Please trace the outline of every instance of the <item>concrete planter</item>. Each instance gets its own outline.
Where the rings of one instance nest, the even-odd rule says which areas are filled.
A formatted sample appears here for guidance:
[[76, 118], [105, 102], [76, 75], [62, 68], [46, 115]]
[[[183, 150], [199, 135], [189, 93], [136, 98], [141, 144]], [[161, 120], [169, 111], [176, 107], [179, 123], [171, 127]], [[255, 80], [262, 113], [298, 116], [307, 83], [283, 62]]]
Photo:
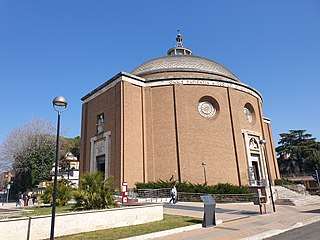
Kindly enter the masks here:
[[[80, 212], [57, 214], [55, 220], [55, 237], [79, 233], [105, 229], [146, 223], [161, 220], [163, 219], [163, 206], [159, 204], [150, 204], [150, 205], [126, 207], [111, 209], [86, 211]], [[44, 216], [37, 216], [30, 218], [23, 218], [0, 220], [1, 238], [4, 239], [27, 239], [28, 230], [28, 226], [30, 222], [30, 232], [29, 239], [45, 239], [50, 237], [51, 216], [48, 215]]]

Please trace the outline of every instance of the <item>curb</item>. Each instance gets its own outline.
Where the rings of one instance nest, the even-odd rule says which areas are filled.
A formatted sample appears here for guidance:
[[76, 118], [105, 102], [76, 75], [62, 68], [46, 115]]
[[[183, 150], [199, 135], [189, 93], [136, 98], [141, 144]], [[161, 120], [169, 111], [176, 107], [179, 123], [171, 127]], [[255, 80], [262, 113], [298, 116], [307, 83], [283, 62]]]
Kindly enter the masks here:
[[122, 240], [139, 240], [150, 239], [154, 238], [163, 237], [169, 235], [183, 232], [188, 231], [194, 230], [202, 228], [202, 224], [198, 224], [194, 225], [178, 228], [162, 231], [148, 234], [132, 237], [121, 239]]
[[[150, 239], [155, 238], [162, 237], [174, 234], [181, 233], [186, 231], [190, 231], [203, 228], [202, 225], [203, 224], [197, 224], [193, 225], [184, 227], [178, 228], [162, 231], [157, 232], [148, 234], [125, 238], [119, 240], [139, 240]], [[216, 220], [216, 225], [218, 225], [222, 224], [222, 220]]]

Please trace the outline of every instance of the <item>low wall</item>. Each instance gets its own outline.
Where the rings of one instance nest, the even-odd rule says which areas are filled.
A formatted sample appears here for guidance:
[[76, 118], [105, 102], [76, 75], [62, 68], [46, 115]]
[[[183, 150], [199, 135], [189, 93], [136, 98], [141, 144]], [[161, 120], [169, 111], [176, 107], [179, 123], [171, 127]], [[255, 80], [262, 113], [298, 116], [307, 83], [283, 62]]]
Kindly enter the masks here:
[[290, 190], [297, 192], [301, 194], [307, 195], [307, 192], [305, 186], [304, 186], [300, 184], [293, 184], [289, 185], [284, 185], [282, 186]]
[[[136, 198], [142, 199], [146, 199], [146, 200], [150, 199], [150, 202], [156, 202], [165, 200], [171, 198], [170, 192], [171, 188], [164, 188], [160, 189], [134, 189], [134, 194]], [[253, 202], [253, 196], [257, 195], [257, 186], [253, 189], [249, 188], [250, 193], [246, 194], [211, 194], [211, 195], [217, 203], [230, 203], [249, 202]], [[202, 202], [200, 196], [205, 195], [205, 193], [196, 193], [178, 192], [178, 200], [188, 202]], [[265, 187], [258, 187], [258, 188], [263, 188], [261, 193], [265, 193]]]
[[[159, 204], [151, 204], [149, 205], [128, 207], [109, 209], [78, 212], [60, 214], [56, 214], [55, 223], [55, 237], [60, 236], [105, 229], [146, 223], [161, 220], [163, 219], [163, 206]], [[0, 220], [1, 239], [27, 239], [29, 218], [18, 218], [14, 219]], [[36, 216], [31, 218], [30, 233], [30, 239], [43, 239], [50, 238], [51, 216]]]
[[[253, 194], [249, 193], [251, 194], [210, 194], [214, 199], [217, 203], [231, 203], [248, 202], [252, 202], [253, 200], [253, 196], [257, 194]], [[198, 202], [202, 201], [200, 197], [201, 196], [205, 194], [201, 193], [185, 193], [182, 192], [178, 193], [178, 199], [179, 201], [194, 202]]]

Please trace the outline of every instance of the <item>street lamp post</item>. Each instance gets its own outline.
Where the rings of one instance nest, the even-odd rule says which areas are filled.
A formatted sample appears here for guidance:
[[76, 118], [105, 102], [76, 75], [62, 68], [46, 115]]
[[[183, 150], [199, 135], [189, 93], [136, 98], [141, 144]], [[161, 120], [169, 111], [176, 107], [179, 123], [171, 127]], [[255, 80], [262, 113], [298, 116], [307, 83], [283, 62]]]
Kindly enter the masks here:
[[269, 186], [271, 199], [273, 210], [273, 212], [276, 212], [275, 205], [273, 197], [273, 195], [271, 183], [272, 181], [271, 182], [270, 170], [268, 161], [266, 151], [266, 146], [265, 148], [266, 142], [266, 141], [262, 139], [262, 140], [259, 141], [260, 145], [263, 146], [264, 154], [265, 158], [266, 166], [267, 173]]
[[204, 173], [205, 185], [207, 185], [207, 181], [206, 172], [206, 163], [204, 162], [202, 162], [203, 169]]
[[55, 161], [54, 180], [53, 200], [52, 209], [52, 218], [51, 223], [50, 240], [53, 240], [54, 238], [55, 215], [56, 209], [56, 205], [57, 185], [57, 176], [58, 168], [59, 148], [59, 143], [60, 123], [60, 116], [62, 112], [66, 109], [67, 105], [67, 101], [64, 97], [60, 96], [56, 96], [58, 97], [55, 97], [52, 103], [53, 103], [53, 107], [58, 113], [57, 131], [56, 142], [56, 156]]
[[11, 186], [9, 182], [7, 185], [7, 197], [6, 202], [8, 203], [10, 191], [10, 188]]
[[70, 161], [68, 161], [68, 181], [70, 178]]

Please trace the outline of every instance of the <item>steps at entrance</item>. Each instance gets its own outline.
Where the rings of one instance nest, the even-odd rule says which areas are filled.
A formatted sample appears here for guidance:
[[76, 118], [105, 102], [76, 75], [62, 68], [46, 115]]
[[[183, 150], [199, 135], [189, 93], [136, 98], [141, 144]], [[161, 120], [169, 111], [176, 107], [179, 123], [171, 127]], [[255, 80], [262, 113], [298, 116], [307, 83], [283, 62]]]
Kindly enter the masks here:
[[276, 205], [288, 205], [295, 206], [295, 204], [290, 200], [292, 199], [277, 199], [275, 202]]
[[273, 186], [275, 193], [276, 197], [275, 204], [280, 205], [293, 205], [300, 206], [314, 204], [320, 204], [320, 197], [317, 195], [314, 196], [310, 195], [301, 194], [281, 186]]

